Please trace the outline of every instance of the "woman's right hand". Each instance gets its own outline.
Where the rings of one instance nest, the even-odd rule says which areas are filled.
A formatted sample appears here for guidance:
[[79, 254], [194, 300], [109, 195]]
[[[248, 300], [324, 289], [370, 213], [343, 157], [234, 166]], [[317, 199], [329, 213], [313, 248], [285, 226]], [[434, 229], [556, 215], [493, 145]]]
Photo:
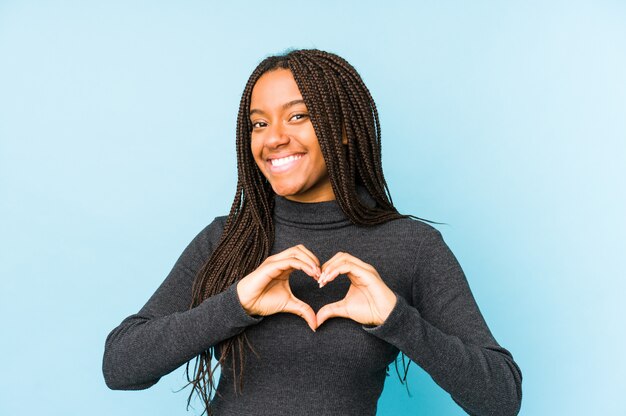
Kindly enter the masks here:
[[317, 281], [321, 273], [319, 259], [303, 245], [297, 245], [265, 259], [257, 269], [240, 280], [237, 285], [237, 293], [241, 304], [246, 312], [250, 315], [258, 315], [265, 316], [283, 312], [292, 313], [303, 318], [314, 332], [317, 327], [316, 314], [309, 305], [295, 297], [290, 289], [289, 280], [290, 274], [295, 270], [300, 270], [307, 274]]

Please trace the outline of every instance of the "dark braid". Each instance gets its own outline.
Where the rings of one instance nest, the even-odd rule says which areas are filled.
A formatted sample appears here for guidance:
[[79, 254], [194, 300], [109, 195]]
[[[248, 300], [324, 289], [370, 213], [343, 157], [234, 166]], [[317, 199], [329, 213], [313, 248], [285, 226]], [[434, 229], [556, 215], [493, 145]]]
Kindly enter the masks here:
[[[336, 55], [318, 50], [294, 50], [283, 55], [272, 56], [263, 60], [252, 73], [242, 94], [237, 121], [236, 140], [238, 176], [236, 192], [220, 241], [210, 257], [199, 271], [193, 285], [191, 308], [198, 306], [206, 299], [221, 292], [253, 271], [269, 256], [274, 240], [274, 225], [272, 220], [274, 193], [269, 183], [257, 167], [250, 148], [251, 122], [249, 116], [251, 96], [255, 84], [264, 73], [281, 68], [291, 71], [303, 97], [326, 164], [332, 188], [339, 205], [346, 215], [355, 225], [370, 226], [409, 216], [399, 214], [393, 205], [382, 171], [380, 122], [374, 101], [358, 73], [348, 62]], [[213, 375], [217, 365], [225, 365], [229, 359], [236, 391], [242, 391], [245, 349], [253, 351], [244, 332], [198, 355], [191, 376], [189, 362], [187, 366], [187, 376], [192, 387], [188, 405], [195, 391], [202, 400], [206, 412], [211, 415], [210, 398], [215, 388]], [[363, 185], [376, 202], [375, 208], [365, 205], [357, 196], [357, 185]], [[211, 359], [217, 348], [221, 351], [216, 367], [211, 367]], [[344, 136], [347, 140], [347, 147], [341, 143]]]

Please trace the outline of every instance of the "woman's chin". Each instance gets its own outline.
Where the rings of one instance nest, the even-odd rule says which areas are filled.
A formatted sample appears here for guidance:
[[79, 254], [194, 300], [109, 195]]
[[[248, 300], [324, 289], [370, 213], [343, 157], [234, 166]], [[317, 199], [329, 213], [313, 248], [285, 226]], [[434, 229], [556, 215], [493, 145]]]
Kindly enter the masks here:
[[318, 202], [334, 200], [335, 196], [329, 181], [321, 186], [317, 184], [310, 185], [306, 183], [278, 184], [271, 184], [275, 194], [293, 201], [309, 203], [312, 202]]
[[291, 196], [295, 196], [300, 193], [301, 193], [301, 187], [298, 186], [272, 185], [272, 189], [274, 190], [274, 193], [278, 195], [286, 198]]

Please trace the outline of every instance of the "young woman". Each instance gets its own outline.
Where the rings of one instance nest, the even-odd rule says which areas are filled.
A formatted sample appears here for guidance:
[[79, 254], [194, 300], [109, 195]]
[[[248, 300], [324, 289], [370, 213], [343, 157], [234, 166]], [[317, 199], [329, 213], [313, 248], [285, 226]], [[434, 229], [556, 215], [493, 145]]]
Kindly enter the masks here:
[[[203, 400], [208, 413], [219, 415], [374, 415], [388, 367], [401, 353], [422, 367], [464, 410], [473, 415], [517, 415], [521, 401], [521, 373], [510, 353], [495, 341], [477, 307], [461, 267], [436, 229], [417, 218], [399, 214], [392, 204], [382, 171], [379, 120], [373, 99], [354, 67], [337, 55], [317, 50], [297, 50], [264, 59], [252, 73], [243, 93], [237, 123], [238, 186], [229, 216], [218, 217], [194, 238], [157, 291], [137, 314], [129, 316], [107, 337], [103, 367], [106, 384], [113, 389], [143, 389], [153, 385], [162, 377], [185, 363], [192, 388]], [[213, 385], [211, 357], [215, 357], [222, 369], [218, 385]]]

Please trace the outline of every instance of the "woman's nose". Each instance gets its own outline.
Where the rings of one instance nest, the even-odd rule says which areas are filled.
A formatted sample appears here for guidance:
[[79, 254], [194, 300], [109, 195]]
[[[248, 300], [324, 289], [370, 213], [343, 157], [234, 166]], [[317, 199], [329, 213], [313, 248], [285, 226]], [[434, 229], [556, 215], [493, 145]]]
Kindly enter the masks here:
[[285, 126], [280, 123], [272, 123], [269, 127], [268, 135], [265, 142], [266, 146], [274, 148], [289, 143], [290, 139], [288, 132]]

